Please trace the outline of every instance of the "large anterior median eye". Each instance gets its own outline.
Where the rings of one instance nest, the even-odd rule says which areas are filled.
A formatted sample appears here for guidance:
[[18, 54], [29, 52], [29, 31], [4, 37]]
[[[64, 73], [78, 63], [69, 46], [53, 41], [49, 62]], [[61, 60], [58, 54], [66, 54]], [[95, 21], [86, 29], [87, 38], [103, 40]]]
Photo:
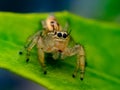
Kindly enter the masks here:
[[67, 34], [65, 32], [63, 35], [63, 38], [66, 38], [67, 36]]
[[62, 33], [58, 32], [60, 33], [57, 33], [58, 38], [59, 37], [62, 37]]

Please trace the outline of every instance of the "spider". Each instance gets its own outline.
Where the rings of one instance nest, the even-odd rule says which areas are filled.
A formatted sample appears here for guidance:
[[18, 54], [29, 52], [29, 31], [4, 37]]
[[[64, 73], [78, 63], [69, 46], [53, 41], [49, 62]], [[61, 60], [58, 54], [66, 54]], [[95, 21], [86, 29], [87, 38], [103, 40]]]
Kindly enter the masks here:
[[[26, 62], [30, 61], [29, 60], [30, 52], [35, 45], [37, 46], [38, 54], [38, 58], [41, 64], [42, 70], [43, 68], [43, 73], [46, 74], [47, 74], [47, 71], [45, 67], [46, 67], [45, 62], [45, 53], [51, 53], [53, 58], [54, 59], [58, 59], [60, 55], [61, 57], [59, 58], [63, 59], [67, 56], [71, 56], [76, 55], [77, 57], [77, 61], [76, 70], [75, 68], [73, 75], [71, 76], [76, 77], [78, 70], [80, 70], [80, 79], [83, 80], [85, 71], [85, 52], [83, 46], [79, 44], [75, 44], [74, 46], [70, 47], [69, 48], [69, 43], [74, 40], [70, 37], [70, 32], [66, 31], [68, 30], [68, 24], [63, 28], [60, 26], [55, 16], [54, 15], [50, 15], [46, 20], [42, 21], [43, 30], [41, 30], [36, 33], [30, 37], [29, 37], [25, 46], [25, 50], [27, 51], [26, 59], [27, 57]], [[21, 52], [18, 54], [22, 54], [22, 52]]]

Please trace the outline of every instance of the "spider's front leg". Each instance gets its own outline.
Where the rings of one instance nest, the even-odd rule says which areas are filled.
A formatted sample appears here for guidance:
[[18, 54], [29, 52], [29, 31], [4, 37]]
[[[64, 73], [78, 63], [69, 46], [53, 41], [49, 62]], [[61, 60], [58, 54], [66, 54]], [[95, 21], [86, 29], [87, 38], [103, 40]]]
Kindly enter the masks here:
[[64, 51], [66, 52], [63, 52], [63, 55], [68, 56], [77, 55], [77, 63], [76, 68], [73, 74], [73, 77], [76, 77], [78, 71], [80, 68], [80, 79], [83, 80], [85, 71], [85, 53], [84, 48], [80, 45], [76, 45], [72, 48], [68, 48]]
[[[29, 42], [28, 41], [25, 47], [26, 52], [27, 50], [26, 58], [26, 62], [30, 61], [29, 60], [30, 52], [35, 45], [37, 44], [38, 38], [40, 36], [35, 35], [37, 36], [32, 37], [31, 41], [30, 39]], [[30, 38], [31, 38], [31, 37], [30, 36]]]
[[25, 45], [23, 50], [18, 53], [21, 55], [22, 55], [24, 50], [25, 51], [27, 52], [26, 55], [26, 62], [30, 61], [29, 60], [30, 52], [32, 49], [36, 44], [39, 36], [41, 32], [42, 31], [38, 31], [38, 32], [28, 38]]
[[43, 73], [46, 74], [47, 74], [45, 62], [45, 55], [43, 54], [45, 54], [43, 49], [44, 45], [43, 42], [42, 37], [39, 37], [39, 39], [37, 43], [38, 53], [38, 58], [40, 62], [41, 66], [43, 70]]
[[80, 79], [83, 80], [85, 71], [85, 52], [83, 46], [80, 46], [79, 49], [77, 56], [78, 54], [77, 66], [80, 66]]

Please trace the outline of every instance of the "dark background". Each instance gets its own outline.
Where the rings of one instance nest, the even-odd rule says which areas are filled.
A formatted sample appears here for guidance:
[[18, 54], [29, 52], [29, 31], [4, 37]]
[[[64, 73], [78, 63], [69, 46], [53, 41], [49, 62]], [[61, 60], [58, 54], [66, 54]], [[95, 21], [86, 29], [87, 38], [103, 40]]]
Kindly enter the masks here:
[[[118, 0], [0, 0], [0, 11], [8, 12], [25, 13], [37, 13], [61, 11], [63, 11], [65, 10], [81, 16], [87, 18], [98, 20], [100, 21], [115, 22], [119, 23], [120, 21], [120, 1]], [[0, 69], [0, 90], [45, 90], [45, 88], [41, 87], [38, 85], [28, 80], [24, 79], [9, 72], [4, 70]]]

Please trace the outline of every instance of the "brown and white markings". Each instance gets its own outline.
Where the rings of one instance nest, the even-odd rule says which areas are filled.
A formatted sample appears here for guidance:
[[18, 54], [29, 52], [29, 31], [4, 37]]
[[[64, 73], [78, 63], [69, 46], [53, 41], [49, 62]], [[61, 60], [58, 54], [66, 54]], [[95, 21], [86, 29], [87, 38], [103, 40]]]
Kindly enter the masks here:
[[[71, 39], [70, 33], [68, 31], [68, 25], [64, 26], [66, 27], [62, 29], [55, 17], [56, 16], [51, 15], [44, 21], [42, 21], [43, 29], [44, 30], [41, 30], [36, 33], [32, 36], [28, 38], [27, 43], [26, 41], [25, 49], [27, 52], [26, 58], [26, 62], [30, 61], [29, 60], [30, 52], [35, 45], [37, 46], [38, 52], [37, 50], [38, 54], [38, 58], [41, 64], [44, 74], [48, 74], [47, 73], [45, 62], [45, 53], [52, 53], [54, 59], [58, 59], [59, 57], [59, 55], [61, 55], [61, 59], [64, 59], [64, 57], [69, 56], [71, 56], [76, 55], [77, 57], [77, 61], [76, 68], [73, 74], [73, 76], [74, 78], [77, 74], [78, 70], [80, 70], [80, 79], [83, 80], [85, 71], [85, 52], [83, 46], [79, 44], [75, 44], [73, 47], [69, 47], [69, 43], [74, 39]], [[22, 52], [19, 52], [19, 54], [22, 54]]]

